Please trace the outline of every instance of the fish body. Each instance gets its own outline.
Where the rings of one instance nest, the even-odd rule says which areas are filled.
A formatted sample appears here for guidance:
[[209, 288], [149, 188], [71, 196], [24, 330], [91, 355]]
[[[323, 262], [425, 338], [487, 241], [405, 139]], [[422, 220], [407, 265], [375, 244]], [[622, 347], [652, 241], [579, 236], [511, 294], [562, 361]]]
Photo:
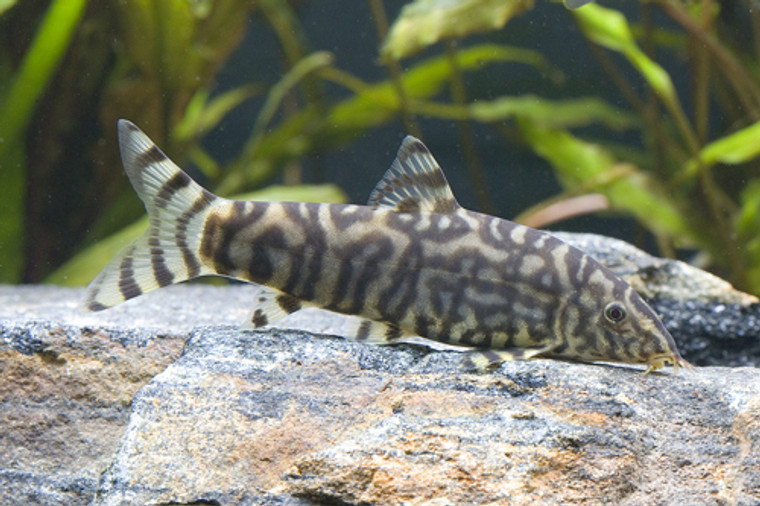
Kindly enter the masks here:
[[414, 335], [445, 343], [479, 348], [488, 365], [510, 357], [525, 358], [545, 356], [584, 361], [610, 361], [647, 364], [650, 371], [667, 364], [688, 365], [678, 354], [674, 341], [657, 316], [628, 284], [583, 252], [546, 233], [499, 218], [463, 209], [455, 200], [442, 171], [423, 143], [409, 136], [404, 140], [394, 163], [372, 193], [367, 206], [289, 202], [247, 202], [222, 199], [201, 188], [165, 156], [136, 126], [123, 120], [118, 123], [123, 164], [150, 217], [149, 230], [108, 265], [89, 286], [83, 305], [87, 310], [102, 310], [162, 286], [203, 275], [220, 275], [264, 285], [247, 325], [257, 329], [308, 305], [362, 318], [352, 338], [376, 342], [391, 342]]

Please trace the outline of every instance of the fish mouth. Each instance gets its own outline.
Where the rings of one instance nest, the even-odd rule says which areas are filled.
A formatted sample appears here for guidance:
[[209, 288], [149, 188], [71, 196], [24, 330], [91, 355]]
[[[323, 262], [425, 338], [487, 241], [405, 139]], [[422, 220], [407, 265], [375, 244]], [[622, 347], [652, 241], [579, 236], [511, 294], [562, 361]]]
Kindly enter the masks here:
[[647, 359], [647, 369], [644, 374], [645, 375], [669, 365], [673, 365], [673, 372], [677, 373], [680, 368], [691, 371], [696, 370], [693, 366], [682, 358], [678, 353], [666, 353], [662, 354], [654, 355]]

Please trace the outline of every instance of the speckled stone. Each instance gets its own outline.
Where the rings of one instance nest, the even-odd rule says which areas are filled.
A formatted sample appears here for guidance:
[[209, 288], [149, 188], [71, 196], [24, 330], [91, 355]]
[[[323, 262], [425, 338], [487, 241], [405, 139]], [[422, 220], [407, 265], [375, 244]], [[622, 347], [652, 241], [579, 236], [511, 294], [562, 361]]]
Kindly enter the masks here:
[[691, 375], [644, 375], [632, 368], [577, 364], [545, 360], [509, 363], [489, 375], [460, 374], [461, 353], [436, 351], [409, 345], [373, 348], [335, 338], [283, 331], [240, 333], [231, 328], [195, 330], [182, 356], [137, 393], [121, 444], [100, 482], [95, 505], [215, 503], [220, 504], [258, 504], [266, 498], [293, 497], [321, 504], [402, 504], [435, 501], [439, 504], [755, 504], [760, 498], [758, 483], [760, 370], [748, 368], [704, 368]]

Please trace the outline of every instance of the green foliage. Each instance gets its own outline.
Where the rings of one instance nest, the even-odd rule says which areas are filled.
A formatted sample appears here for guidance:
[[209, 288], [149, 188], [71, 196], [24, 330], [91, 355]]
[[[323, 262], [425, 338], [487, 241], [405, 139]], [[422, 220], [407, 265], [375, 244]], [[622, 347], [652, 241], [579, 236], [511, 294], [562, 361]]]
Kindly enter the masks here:
[[[643, 222], [648, 222], [656, 233], [688, 239], [695, 239], [688, 224], [670, 200], [654, 183], [649, 175], [630, 164], [623, 164], [601, 146], [578, 139], [565, 130], [540, 124], [532, 120], [524, 119], [520, 124], [520, 129], [525, 139], [538, 154], [548, 160], [556, 170], [558, 176], [565, 187], [603, 192], [617, 209], [624, 210]], [[656, 216], [657, 220], [651, 220], [651, 216]]]
[[18, 1], [16, 0], [0, 0], [0, 14], [14, 6], [14, 4]]
[[592, 41], [608, 49], [622, 53], [639, 72], [653, 90], [659, 97], [672, 115], [685, 139], [691, 146], [695, 146], [697, 141], [694, 134], [689, 125], [681, 106], [670, 76], [663, 68], [650, 58], [639, 48], [634, 39], [626, 18], [619, 12], [596, 5], [587, 5], [584, 9], [576, 9], [573, 13], [585, 35]]
[[[204, 173], [209, 187], [222, 196], [260, 190], [287, 167], [286, 180], [300, 183], [299, 159], [345, 146], [359, 136], [399, 119], [414, 134], [417, 119], [458, 124], [474, 187], [487, 189], [479, 170], [469, 125], [475, 122], [511, 143], [520, 142], [553, 168], [565, 191], [550, 201], [592, 193], [603, 193], [613, 211], [631, 217], [656, 237], [665, 254], [677, 247], [698, 248], [709, 256], [716, 271], [746, 289], [760, 294], [760, 184], [757, 179], [760, 150], [760, 79], [752, 52], [760, 49], [730, 42], [716, 1], [656, 0], [624, 8], [643, 10], [642, 23], [631, 22], [632, 15], [581, 0], [567, 0], [542, 7], [556, 10], [556, 23], [575, 23], [590, 52], [599, 59], [604, 78], [616, 87], [629, 106], [613, 105], [600, 96], [569, 92], [568, 79], [578, 81], [588, 69], [565, 66], [564, 73], [538, 49], [553, 28], [537, 22], [516, 47], [500, 43], [516, 18], [532, 16], [534, 0], [410, 0], [390, 26], [383, 26], [381, 0], [369, 0], [382, 42], [377, 54], [366, 55], [386, 66], [389, 77], [372, 83], [344, 68], [330, 53], [311, 48], [294, 3], [283, 0], [124, 0], [112, 2], [114, 17], [92, 8], [90, 25], [102, 24], [115, 43], [111, 51], [113, 65], [103, 72], [98, 112], [110, 149], [91, 147], [94, 159], [107, 166], [109, 177], [94, 180], [104, 195], [71, 252], [72, 258], [47, 278], [55, 283], [80, 284], [90, 279], [117, 248], [141, 230], [134, 220], [142, 211], [116, 167], [118, 160], [112, 146], [112, 126], [120, 116], [136, 121], [177, 161], [191, 160]], [[0, 109], [12, 120], [0, 122], [0, 145], [4, 185], [0, 185], [0, 217], [11, 225], [0, 230], [0, 280], [19, 280], [21, 243], [25, 152], [21, 140], [36, 103], [68, 44], [84, 0], [51, 3], [60, 20], [51, 28], [48, 17], [39, 25], [36, 41], [55, 40], [55, 50], [36, 54], [37, 41], [27, 51], [27, 59], [39, 65], [31, 77], [25, 63], [9, 73], [0, 67]], [[214, 89], [215, 77], [241, 39], [253, 14], [269, 25], [282, 47], [284, 71], [275, 83], [250, 82], [220, 93]], [[250, 122], [251, 132], [241, 150], [222, 162], [204, 150], [200, 141], [229, 115], [253, 96], [261, 96], [262, 105]], [[544, 90], [521, 95], [491, 79], [486, 93], [482, 83], [496, 67], [527, 71], [545, 81]], [[295, 185], [276, 199], [340, 201], [346, 197], [332, 187]], [[684, 60], [694, 92], [688, 99], [672, 80], [674, 70], [662, 61]], [[24, 4], [0, 0], [0, 14], [11, 15]], [[651, 24], [656, 10], [674, 21], [666, 27]], [[625, 145], [610, 143], [610, 132], [626, 131]], [[340, 99], [327, 98], [325, 88], [343, 90]], [[760, 13], [751, 12], [754, 28], [760, 27]], [[480, 33], [477, 45], [468, 38]], [[0, 51], [0, 62], [11, 61]], [[424, 58], [410, 58], [425, 50]]]
[[129, 118], [141, 125], [152, 124], [154, 140], [171, 151], [180, 146], [167, 145], [167, 141], [177, 142], [181, 140], [170, 135], [173, 127], [182, 121], [184, 130], [191, 129], [191, 120], [206, 121], [195, 129], [197, 135], [213, 126], [212, 120], [219, 121], [224, 113], [247, 98], [251, 90], [250, 85], [227, 93], [225, 107], [218, 108], [222, 103], [217, 101], [213, 104], [218, 109], [200, 115], [198, 110], [188, 111], [190, 100], [198, 93], [208, 93], [208, 88], [220, 66], [240, 41], [244, 33], [250, 2], [246, 0], [130, 0], [113, 3], [117, 10], [119, 40], [123, 51], [121, 55], [126, 73], [122, 76], [117, 74], [118, 82], [111, 88], [113, 108], [118, 108], [116, 116]]
[[[290, 73], [272, 87], [267, 101], [256, 121], [254, 130], [240, 156], [230, 164], [231, 168], [216, 189], [224, 194], [234, 193], [247, 186], [256, 186], [272, 177], [285, 161], [303, 156], [320, 146], [340, 144], [351, 140], [366, 131], [388, 123], [396, 118], [401, 104], [395, 86], [391, 80], [374, 83], [366, 83], [333, 67], [326, 67], [330, 60], [325, 53], [315, 53], [296, 63]], [[303, 79], [307, 74], [301, 68], [319, 72], [320, 76], [342, 85], [354, 92], [352, 96], [334, 104], [324, 113], [313, 106], [305, 108], [273, 128], [267, 129], [285, 89], [291, 89], [294, 83], [293, 73]], [[410, 106], [418, 113], [445, 119], [447, 112], [425, 110], [436, 106], [426, 101], [440, 93], [451, 80], [453, 69], [445, 57], [438, 56], [418, 62], [403, 74], [401, 83], [408, 97], [416, 101]], [[475, 72], [495, 63], [518, 62], [535, 67], [553, 75], [558, 73], [536, 52], [506, 46], [483, 44], [458, 51], [455, 57], [460, 70], [466, 72]], [[488, 104], [473, 104], [474, 113], [460, 110], [448, 114], [480, 115], [488, 115]], [[626, 119], [621, 115], [613, 121], [619, 126]], [[616, 113], [611, 110], [606, 111], [610, 117]], [[510, 116], [505, 112], [502, 118]]]
[[568, 127], [579, 127], [600, 124], [615, 130], [627, 130], [636, 124], [635, 116], [594, 97], [571, 99], [556, 101], [532, 95], [524, 95], [517, 97], [501, 97], [491, 100], [482, 100], [463, 105], [451, 104], [419, 104], [419, 110], [441, 118], [464, 119], [487, 123], [494, 123], [512, 118], [529, 118], [541, 124]]
[[[341, 75], [334, 77], [336, 81], [352, 89], [356, 93], [353, 97], [337, 105], [331, 110], [329, 122], [347, 131], [353, 131], [357, 128], [364, 129], [381, 125], [395, 117], [401, 105], [397, 90], [390, 80], [374, 84], [356, 83]], [[480, 70], [491, 64], [514, 62], [529, 65], [554, 75], [558, 74], [538, 52], [507, 46], [491, 44], [482, 44], [459, 50], [455, 56], [456, 65], [461, 72], [472, 72]], [[437, 56], [422, 61], [408, 69], [401, 77], [401, 85], [410, 99], [423, 100], [436, 96], [450, 83], [454, 69], [446, 56]]]
[[639, 48], [634, 39], [626, 18], [619, 12], [596, 5], [589, 5], [582, 9], [575, 10], [573, 13], [585, 35], [592, 41], [608, 49], [620, 52], [625, 55], [644, 77], [655, 92], [662, 97], [666, 103], [677, 102], [677, 97], [670, 77], [664, 69], [651, 59]]
[[209, 99], [210, 91], [205, 88], [199, 89], [187, 105], [182, 119], [175, 127], [173, 133], [178, 142], [194, 142], [201, 138], [212, 130], [230, 112], [247, 100], [263, 92], [263, 86], [250, 85], [236, 88], [221, 94], [213, 99]]
[[569, 9], [576, 9], [581, 7], [587, 4], [592, 2], [594, 0], [563, 0], [564, 5]]
[[503, 27], [508, 20], [533, 6], [533, 0], [415, 0], [405, 6], [392, 28], [382, 47], [381, 54], [386, 57], [397, 60], [408, 56], [430, 45], [445, 39], [458, 39], [474, 33], [489, 31]]
[[760, 180], [752, 180], [742, 193], [742, 206], [736, 224], [736, 229], [739, 241], [745, 246], [742, 251], [743, 255], [743, 260], [747, 267], [747, 276], [750, 286], [756, 287], [760, 285], [760, 262], [756, 259], [760, 258]]
[[[683, 109], [668, 72], [641, 51], [632, 36], [626, 19], [621, 13], [595, 5], [590, 5], [572, 12], [588, 39], [608, 49], [622, 53], [641, 75], [661, 101], [680, 136], [680, 144], [672, 137], [660, 142], [660, 147], [671, 155], [674, 161], [668, 168], [669, 173], [660, 182], [672, 191], [670, 199], [680, 207], [685, 226], [664, 236], [675, 242], [696, 245], [710, 253], [714, 261], [733, 275], [734, 281], [758, 294], [760, 287], [754, 274], [760, 269], [760, 256], [740, 254], [754, 249], [752, 244], [745, 242], [749, 236], [729, 228], [737, 216], [726, 216], [726, 209], [738, 209], [730, 196], [718, 186], [709, 169], [717, 163], [736, 164], [752, 161], [759, 154], [760, 126], [757, 122], [706, 144], [701, 143], [694, 128]], [[669, 3], [666, 10], [694, 30], [694, 25], [687, 22], [687, 12], [678, 10], [673, 6], [681, 4]], [[663, 219], [663, 213], [658, 211], [651, 214], [649, 219], [639, 218], [655, 231]], [[702, 199], [696, 199], [690, 190], [696, 184], [707, 201], [707, 207]], [[724, 61], [724, 72], [731, 73], [732, 65]], [[694, 116], [703, 115], [702, 121], [706, 121], [705, 113], [698, 110]], [[698, 9], [692, 15], [706, 19]], [[706, 32], [699, 32], [703, 38], [712, 36]], [[690, 155], [689, 159], [683, 160], [682, 152]], [[697, 88], [705, 90], [706, 82]], [[754, 88], [759, 89], [760, 83], [754, 83]], [[711, 213], [703, 212], [706, 206]], [[740, 121], [752, 120], [751, 116]]]
[[[0, 173], [4, 181], [0, 186], [0, 216], [4, 225], [0, 228], [0, 282], [15, 282], [19, 280], [22, 266], [24, 194], [25, 190], [25, 161], [21, 143], [35, 106], [60, 61], [86, 6], [86, 0], [53, 0], [16, 74], [11, 77], [7, 92], [0, 96]], [[0, 3], [0, 13], [12, 6], [14, 2]]]
[[698, 156], [687, 161], [683, 166], [683, 175], [688, 178], [692, 178], [696, 176], [700, 166], [711, 167], [719, 163], [733, 165], [748, 162], [760, 156], [760, 121], [709, 143], [702, 147]]

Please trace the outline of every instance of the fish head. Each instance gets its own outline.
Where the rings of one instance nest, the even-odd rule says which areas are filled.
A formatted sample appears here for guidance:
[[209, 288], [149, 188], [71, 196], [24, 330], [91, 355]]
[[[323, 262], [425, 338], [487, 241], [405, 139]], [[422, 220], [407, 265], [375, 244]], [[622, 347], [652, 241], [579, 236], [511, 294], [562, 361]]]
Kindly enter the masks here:
[[594, 356], [593, 360], [608, 361], [648, 365], [647, 373], [671, 364], [676, 372], [679, 367], [692, 368], [680, 355], [672, 336], [655, 312], [629, 285], [619, 278], [613, 278], [611, 290], [595, 290], [593, 286], [581, 289], [582, 295], [576, 300], [579, 306], [574, 319], [580, 324], [575, 327], [576, 339], [585, 344], [582, 348], [589, 357]]

